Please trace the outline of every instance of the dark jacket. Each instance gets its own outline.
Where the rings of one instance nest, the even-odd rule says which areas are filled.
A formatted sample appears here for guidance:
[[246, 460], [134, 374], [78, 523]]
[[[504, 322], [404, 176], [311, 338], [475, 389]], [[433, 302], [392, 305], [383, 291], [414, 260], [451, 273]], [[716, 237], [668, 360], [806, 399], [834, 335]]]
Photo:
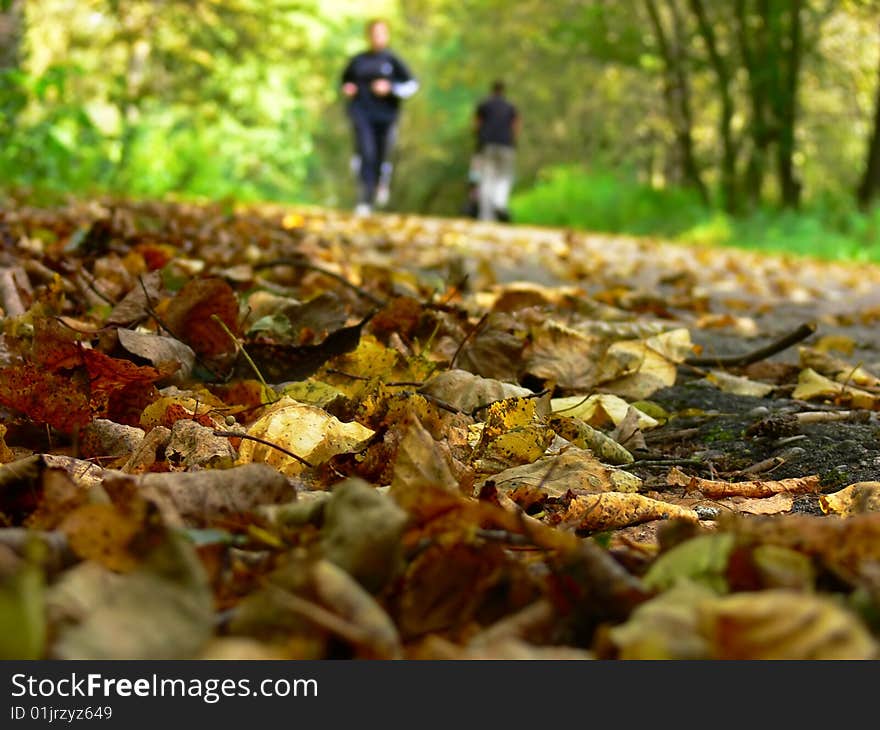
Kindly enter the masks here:
[[[368, 51], [357, 54], [348, 63], [342, 75], [341, 84], [354, 83], [359, 87], [357, 93], [349, 102], [349, 114], [361, 114], [373, 121], [391, 121], [397, 116], [401, 99], [410, 98], [418, 89], [418, 83], [404, 63], [391, 50], [385, 49], [380, 51]], [[385, 97], [374, 95], [370, 88], [372, 81], [383, 78], [389, 80], [392, 86], [392, 92]]]

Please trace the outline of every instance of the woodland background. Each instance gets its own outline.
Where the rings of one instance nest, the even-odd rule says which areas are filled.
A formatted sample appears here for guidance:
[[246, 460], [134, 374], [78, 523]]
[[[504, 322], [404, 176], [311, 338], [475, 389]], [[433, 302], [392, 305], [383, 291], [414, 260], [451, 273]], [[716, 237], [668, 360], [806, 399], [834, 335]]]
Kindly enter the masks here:
[[824, 256], [880, 260], [880, 134], [880, 4], [873, 0], [496, 0], [222, 0], [0, 0], [0, 185], [7, 193], [41, 197], [108, 193], [144, 198], [167, 196], [351, 206], [349, 134], [337, 81], [347, 56], [363, 47], [363, 20], [380, 15], [392, 22], [392, 44], [417, 74], [423, 89], [405, 105], [393, 202], [397, 211], [460, 216], [466, 193], [474, 106], [495, 78], [503, 78], [524, 117], [513, 211], [518, 221], [804, 252]]

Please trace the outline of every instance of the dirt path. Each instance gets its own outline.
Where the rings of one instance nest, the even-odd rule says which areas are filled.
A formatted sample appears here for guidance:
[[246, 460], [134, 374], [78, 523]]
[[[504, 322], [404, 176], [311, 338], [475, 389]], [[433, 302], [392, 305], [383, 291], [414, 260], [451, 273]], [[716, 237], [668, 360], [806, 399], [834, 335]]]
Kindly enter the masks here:
[[[370, 221], [315, 211], [305, 214], [322, 236], [334, 231], [352, 261], [401, 265], [420, 274], [432, 273], [449, 281], [467, 275], [471, 289], [479, 291], [520, 282], [579, 291], [647, 320], [688, 327], [705, 356], [738, 354], [758, 348], [808, 322], [816, 322], [817, 331], [802, 344], [809, 345], [838, 338], [848, 360], [880, 373], [880, 267], [859, 263], [847, 264], [726, 249], [697, 248], [648, 239], [592, 234], [558, 229], [476, 223], [472, 221], [385, 215]], [[694, 459], [704, 462], [705, 473], [729, 475], [776, 456], [779, 464], [762, 474], [773, 479], [819, 474], [824, 492], [855, 482], [880, 479], [880, 427], [875, 414], [865, 414], [867, 421], [817, 424], [773, 436], [745, 437], [746, 429], [767, 416], [831, 407], [791, 400], [783, 387], [763, 398], [723, 393], [692, 368], [681, 367], [677, 385], [655, 393], [652, 399], [672, 413], [691, 413], [673, 418], [662, 432], [684, 432], [687, 437], [655, 440], [647, 457]], [[766, 360], [796, 368], [799, 350], [793, 346]], [[668, 465], [634, 470], [648, 481], [661, 479], [668, 472]], [[800, 498], [799, 509], [816, 512], [816, 497]]]

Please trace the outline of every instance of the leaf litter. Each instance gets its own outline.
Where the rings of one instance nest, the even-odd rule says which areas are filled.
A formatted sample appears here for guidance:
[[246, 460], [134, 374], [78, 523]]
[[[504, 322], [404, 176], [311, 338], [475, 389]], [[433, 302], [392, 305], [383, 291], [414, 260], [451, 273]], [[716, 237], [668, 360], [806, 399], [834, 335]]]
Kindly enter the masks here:
[[880, 632], [879, 378], [871, 299], [880, 278], [876, 269], [675, 246], [654, 241], [393, 215], [365, 219], [319, 210], [94, 201], [50, 209], [11, 204], [0, 212], [5, 272], [0, 369], [0, 654], [4, 658], [371, 658], [786, 659], [877, 658]]

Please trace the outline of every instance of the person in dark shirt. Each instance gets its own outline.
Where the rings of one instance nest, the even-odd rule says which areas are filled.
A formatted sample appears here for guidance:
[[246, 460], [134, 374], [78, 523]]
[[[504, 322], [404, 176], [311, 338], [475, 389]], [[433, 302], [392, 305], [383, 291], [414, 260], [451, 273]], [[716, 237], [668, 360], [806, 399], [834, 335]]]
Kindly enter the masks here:
[[396, 140], [396, 132], [401, 100], [411, 97], [419, 88], [418, 83], [402, 60], [388, 48], [391, 33], [385, 20], [373, 20], [366, 26], [370, 49], [352, 57], [343, 71], [341, 82], [342, 93], [348, 98], [348, 112], [354, 135], [356, 154], [353, 164], [360, 181], [357, 213], [369, 214], [375, 206], [385, 206], [389, 198], [392, 167], [390, 155]]
[[515, 147], [520, 125], [520, 116], [517, 108], [506, 99], [504, 82], [497, 81], [492, 84], [492, 94], [477, 105], [475, 116], [475, 129], [477, 140], [477, 152], [474, 167], [478, 177], [478, 217], [482, 220], [494, 220], [509, 221], [508, 200], [513, 185], [515, 165]]

